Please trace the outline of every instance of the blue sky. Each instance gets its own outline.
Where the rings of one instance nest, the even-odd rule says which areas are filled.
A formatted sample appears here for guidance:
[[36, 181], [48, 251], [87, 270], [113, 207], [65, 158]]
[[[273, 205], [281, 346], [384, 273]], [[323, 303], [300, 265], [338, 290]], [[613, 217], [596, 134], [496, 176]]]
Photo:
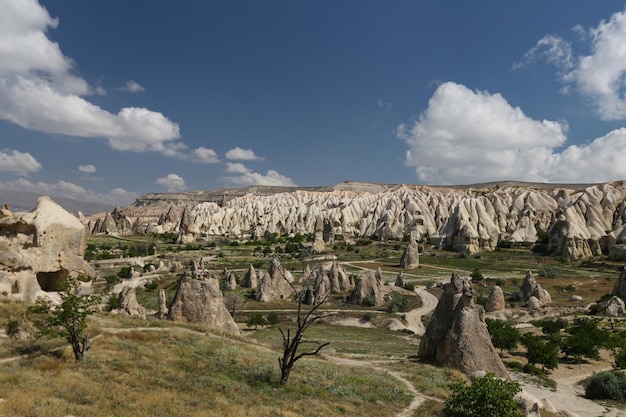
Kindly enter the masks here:
[[600, 182], [626, 178], [626, 3], [615, 1], [590, 2], [577, 0], [512, 2], [319, 0], [313, 1], [242, 1], [0, 0], [0, 188], [127, 205], [143, 193], [209, 189], [257, 184], [315, 186], [354, 180], [388, 183], [457, 184], [505, 180], [557, 182]]

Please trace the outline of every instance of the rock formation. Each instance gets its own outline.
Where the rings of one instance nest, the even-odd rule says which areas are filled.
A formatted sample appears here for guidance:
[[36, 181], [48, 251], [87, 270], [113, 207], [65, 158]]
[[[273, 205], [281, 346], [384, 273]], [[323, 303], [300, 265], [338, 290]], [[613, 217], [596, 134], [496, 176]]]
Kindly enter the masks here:
[[277, 300], [288, 299], [293, 296], [293, 290], [291, 284], [294, 280], [293, 275], [282, 266], [278, 258], [274, 258], [267, 273], [263, 277], [257, 289], [256, 296], [256, 301], [263, 302], [267, 302]]
[[166, 319], [168, 315], [167, 301], [166, 294], [164, 289], [159, 289], [158, 296], [158, 312], [155, 314], [156, 318], [161, 319]]
[[444, 287], [444, 291], [432, 315], [425, 332], [421, 340], [418, 355], [421, 358], [429, 360], [436, 360], [437, 347], [440, 346], [443, 340], [451, 326], [454, 317], [452, 313], [455, 309], [462, 292], [463, 286], [463, 280], [456, 274], [452, 274], [450, 281]]
[[626, 315], [626, 305], [622, 299], [616, 296], [612, 296], [606, 305], [604, 311], [604, 316], [615, 317], [622, 316]]
[[492, 289], [490, 293], [489, 297], [485, 306], [485, 312], [491, 312], [503, 310], [505, 308], [506, 302], [503, 291], [500, 287], [496, 285]]
[[39, 297], [47, 297], [46, 292], [58, 290], [59, 286], [71, 274], [75, 276], [81, 274], [90, 277], [94, 276], [93, 270], [83, 259], [86, 235], [85, 227], [77, 218], [59, 206], [48, 197], [40, 197], [34, 210], [30, 212], [13, 213], [6, 207], [0, 210], [0, 295], [32, 303]]
[[226, 280], [226, 284], [227, 288], [231, 290], [235, 290], [237, 287], [237, 282], [236, 275], [234, 271], [230, 271], [227, 276]]
[[[128, 233], [142, 230], [146, 233], [178, 232], [192, 237], [196, 235], [237, 237], [241, 239], [258, 238], [270, 233], [280, 235], [316, 233], [315, 247], [320, 250], [335, 239], [351, 240], [356, 238], [374, 236], [380, 239], [401, 239], [409, 235], [418, 240], [426, 239], [438, 247], [472, 254], [484, 250], [493, 250], [502, 242], [516, 246], [532, 246], [547, 233], [549, 251], [555, 255], [579, 258], [602, 252], [609, 253], [613, 247], [626, 244], [626, 181], [617, 181], [593, 186], [504, 183], [476, 185], [469, 187], [435, 187], [357, 183], [349, 182], [326, 188], [291, 189], [256, 186], [243, 189], [227, 190], [230, 197], [225, 207], [220, 205], [225, 190], [186, 193], [150, 194], [137, 200], [132, 206], [85, 220], [94, 233]], [[136, 219], [131, 230], [129, 224], [131, 218]], [[186, 206], [185, 221], [180, 221]]]
[[212, 278], [204, 278], [196, 279], [187, 274], [180, 281], [169, 311], [168, 316], [169, 320], [186, 322], [191, 323], [201, 323], [220, 330], [233, 334], [239, 334], [239, 329], [224, 304], [223, 296], [219, 286], [219, 280]]
[[384, 296], [381, 281], [379, 280], [374, 272], [368, 270], [361, 274], [354, 290], [351, 295], [350, 300], [353, 304], [375, 306], [382, 305], [384, 302]]
[[406, 283], [402, 271], [400, 271], [396, 278], [394, 285], [397, 287], [404, 287]]
[[257, 274], [253, 266], [251, 264], [248, 269], [246, 271], [241, 282], [241, 286], [245, 288], [257, 289]]
[[419, 248], [417, 242], [412, 239], [404, 250], [400, 260], [400, 267], [404, 269], [416, 269], [419, 265]]
[[611, 294], [612, 296], [616, 296], [622, 299], [622, 300], [626, 299], [626, 267], [624, 267], [614, 286]]
[[469, 279], [462, 279], [453, 274], [451, 281], [447, 286], [437, 306], [420, 344], [419, 357], [430, 360], [434, 359], [443, 365], [455, 368], [468, 375], [480, 371], [490, 372], [499, 377], [509, 379], [509, 375], [505, 368], [503, 363], [492, 344], [480, 307], [476, 306], [474, 302], [474, 292]]
[[[535, 279], [531, 271], [529, 270], [520, 288], [523, 298], [528, 302], [531, 309], [536, 309], [535, 305], [538, 303], [538, 306], [548, 304], [552, 302], [551, 297], [547, 290], [543, 289], [539, 283]], [[529, 301], [529, 297], [532, 297], [536, 300]]]
[[136, 291], [134, 287], [127, 287], [129, 286], [123, 288], [118, 297], [118, 304], [117, 313], [130, 316], [137, 317], [144, 319], [146, 318], [146, 312], [145, 308], [138, 303], [136, 296]]

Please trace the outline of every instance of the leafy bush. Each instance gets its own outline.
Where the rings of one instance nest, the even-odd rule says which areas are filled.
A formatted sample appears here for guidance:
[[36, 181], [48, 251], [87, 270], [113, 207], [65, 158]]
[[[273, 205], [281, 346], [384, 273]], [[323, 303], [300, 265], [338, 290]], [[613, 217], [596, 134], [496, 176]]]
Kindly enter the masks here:
[[409, 291], [414, 291], [415, 289], [415, 283], [407, 282], [406, 282], [404, 286], [404, 290], [405, 289]]
[[13, 339], [16, 338], [19, 333], [20, 329], [18, 320], [14, 319], [10, 319], [7, 324], [7, 326], [6, 333], [8, 337]]
[[272, 325], [278, 324], [280, 321], [280, 317], [278, 313], [276, 312], [270, 312], [267, 316], [267, 322]]
[[129, 266], [124, 266], [117, 274], [117, 275], [119, 278], [126, 279], [130, 278], [132, 274], [132, 268]]
[[619, 372], [609, 371], [597, 373], [586, 380], [584, 384], [585, 392], [585, 397], [591, 399], [608, 399], [618, 401], [625, 401], [626, 387], [626, 375]]
[[419, 305], [419, 299], [414, 296], [408, 296], [393, 292], [392, 297], [387, 306], [387, 311], [391, 313], [407, 312], [415, 308]]
[[556, 277], [556, 272], [554, 269], [551, 265], [544, 265], [539, 269], [538, 274], [539, 277], [548, 278], [552, 278]]
[[473, 272], [470, 275], [470, 276], [474, 282], [479, 282], [484, 280], [484, 277], [482, 273], [479, 268], [475, 268]]
[[471, 385], [467, 385], [463, 382], [457, 382], [450, 385], [451, 393], [450, 397], [446, 400], [443, 413], [447, 417], [489, 417], [493, 416], [506, 417], [523, 417], [524, 415], [519, 408], [513, 397], [521, 390], [519, 383], [511, 381], [495, 378], [493, 374], [488, 374], [483, 377], [476, 378]]

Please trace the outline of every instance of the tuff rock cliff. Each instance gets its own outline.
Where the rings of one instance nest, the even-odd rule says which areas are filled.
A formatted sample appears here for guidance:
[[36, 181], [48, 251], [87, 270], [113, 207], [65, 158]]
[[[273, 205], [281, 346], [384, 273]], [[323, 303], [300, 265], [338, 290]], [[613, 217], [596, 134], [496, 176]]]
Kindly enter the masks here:
[[324, 242], [375, 236], [381, 239], [401, 239], [410, 235], [413, 239], [428, 241], [438, 247], [472, 254], [485, 250], [494, 250], [498, 244], [528, 246], [543, 242], [552, 254], [580, 258], [603, 252], [622, 253], [626, 240], [626, 180], [595, 185], [534, 184], [509, 182], [450, 187], [432, 187], [412, 185], [390, 185], [347, 182], [333, 187], [300, 189], [280, 187], [257, 187], [171, 194], [151, 194], [143, 197], [127, 208], [87, 218], [85, 222], [92, 233], [150, 233], [177, 232], [184, 240], [197, 235], [257, 239], [271, 233], [282, 235], [301, 233], [316, 233], [316, 250], [323, 250]]
[[36, 206], [32, 212], [24, 212], [14, 213], [6, 206], [0, 210], [0, 295], [28, 302], [34, 302], [38, 297], [51, 298], [49, 292], [55, 292], [69, 275], [93, 277], [94, 271], [83, 258], [85, 245], [86, 233], [84, 226], [79, 219], [58, 205], [48, 197], [43, 196], [39, 198]]

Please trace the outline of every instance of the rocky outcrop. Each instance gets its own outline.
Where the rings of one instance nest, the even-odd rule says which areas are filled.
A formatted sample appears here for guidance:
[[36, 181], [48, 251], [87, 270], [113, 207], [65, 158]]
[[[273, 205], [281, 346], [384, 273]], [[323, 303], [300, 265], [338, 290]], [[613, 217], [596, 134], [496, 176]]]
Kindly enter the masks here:
[[419, 265], [419, 247], [417, 243], [412, 239], [404, 250], [400, 260], [400, 267], [404, 269], [416, 269]]
[[214, 278], [194, 278], [188, 274], [181, 279], [169, 310], [168, 317], [169, 320], [191, 323], [201, 323], [220, 330], [233, 334], [239, 334], [239, 329], [224, 304], [223, 296], [219, 286], [219, 281]]
[[257, 289], [257, 274], [255, 268], [251, 265], [250, 265], [244, 274], [244, 275], [241, 282], [241, 286], [245, 288]]
[[226, 281], [226, 287], [230, 290], [235, 290], [237, 287], [237, 282], [236, 275], [234, 271], [230, 271], [227, 276]]
[[606, 305], [604, 311], [604, 315], [610, 317], [617, 317], [626, 315], [626, 306], [623, 300], [616, 296], [612, 296]]
[[293, 289], [291, 285], [294, 279], [292, 274], [282, 266], [278, 258], [274, 258], [267, 273], [263, 277], [257, 289], [256, 296], [256, 301], [261, 302], [268, 302], [276, 300], [288, 299], [293, 296]]
[[[286, 235], [299, 233], [316, 235], [315, 249], [322, 251], [332, 240], [346, 240], [373, 236], [382, 240], [403, 238], [409, 236], [419, 241], [427, 239], [437, 247], [469, 253], [495, 249], [499, 243], [517, 246], [530, 246], [542, 242], [547, 232], [548, 248], [552, 254], [578, 258], [601, 252], [608, 253], [614, 246], [626, 244], [626, 181], [617, 181], [591, 186], [542, 184], [504, 183], [476, 185], [469, 187], [427, 187], [423, 186], [346, 183], [327, 188], [294, 189], [262, 187], [226, 190], [230, 195], [225, 206], [220, 204], [225, 191], [146, 195], [116, 215], [96, 216], [86, 219], [90, 231], [124, 233], [128, 228], [129, 219], [136, 219], [132, 230], [148, 233], [176, 232], [186, 235], [226, 236], [247, 239], [259, 239], [267, 234]], [[183, 207], [189, 207], [182, 222]], [[94, 227], [98, 222], [110, 225]]]
[[463, 286], [463, 280], [456, 274], [452, 274], [450, 281], [444, 287], [444, 291], [432, 315], [425, 332], [421, 340], [418, 355], [421, 358], [428, 360], [435, 360], [437, 349], [441, 344], [451, 326], [454, 317], [452, 313], [455, 309], [462, 292]]
[[158, 310], [156, 314], [155, 315], [156, 318], [161, 319], [166, 319], [168, 315], [168, 311], [166, 294], [164, 289], [159, 289], [158, 296]]
[[384, 304], [384, 298], [381, 280], [377, 278], [377, 274], [369, 270], [361, 274], [355, 288], [350, 297], [350, 302], [357, 305], [378, 306]]
[[505, 297], [501, 287], [496, 285], [492, 289], [489, 296], [486, 304], [485, 305], [485, 311], [489, 313], [490, 312], [499, 311], [505, 309], [506, 303]]
[[402, 271], [400, 271], [396, 278], [394, 285], [394, 286], [403, 288], [405, 285], [406, 284], [404, 276]]
[[83, 259], [86, 235], [86, 231], [79, 219], [63, 209], [48, 197], [40, 197], [34, 210], [30, 212], [12, 213], [7, 206], [0, 210], [0, 295], [32, 303], [39, 297], [47, 297], [47, 292], [55, 292], [70, 274], [75, 276], [82, 275], [94, 277], [93, 269]]
[[476, 306], [474, 302], [474, 292], [469, 279], [462, 279], [457, 276], [453, 275], [442, 296], [434, 312], [428, 327], [422, 339], [418, 356], [425, 359], [434, 359], [441, 364], [457, 369], [468, 375], [481, 371], [492, 373], [497, 377], [510, 379], [502, 361], [493, 346], [483, 318], [482, 308]]
[[145, 308], [138, 303], [136, 296], [136, 291], [134, 287], [124, 287], [120, 293], [118, 297], [118, 304], [117, 313], [134, 317], [138, 317], [142, 319], [146, 319], [146, 312]]
[[[531, 271], [529, 270], [520, 288], [523, 298], [528, 302], [530, 309], [535, 309], [539, 306], [548, 304], [552, 302], [551, 297], [547, 290], [543, 289], [539, 283], [535, 279]], [[533, 300], [529, 300], [532, 296]]]
[[624, 267], [613, 288], [611, 295], [614, 296], [621, 298], [622, 300], [626, 299], [626, 267]]

